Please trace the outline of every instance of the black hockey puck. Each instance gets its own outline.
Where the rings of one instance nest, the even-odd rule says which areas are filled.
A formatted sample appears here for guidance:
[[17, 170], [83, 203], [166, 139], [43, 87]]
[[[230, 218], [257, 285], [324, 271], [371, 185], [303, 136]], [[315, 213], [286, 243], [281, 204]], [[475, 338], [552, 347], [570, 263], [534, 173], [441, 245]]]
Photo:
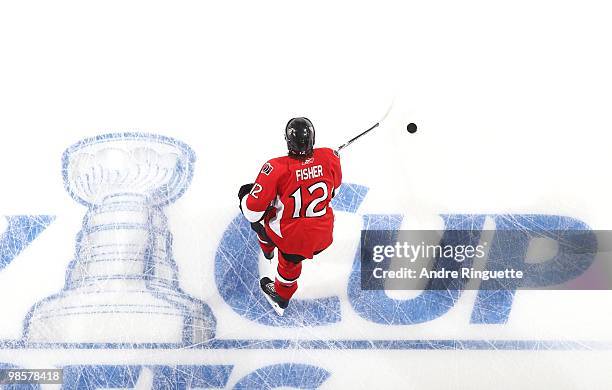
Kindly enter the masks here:
[[417, 125], [414, 123], [409, 123], [407, 126], [407, 131], [412, 134], [413, 132], [414, 134], [417, 130]]

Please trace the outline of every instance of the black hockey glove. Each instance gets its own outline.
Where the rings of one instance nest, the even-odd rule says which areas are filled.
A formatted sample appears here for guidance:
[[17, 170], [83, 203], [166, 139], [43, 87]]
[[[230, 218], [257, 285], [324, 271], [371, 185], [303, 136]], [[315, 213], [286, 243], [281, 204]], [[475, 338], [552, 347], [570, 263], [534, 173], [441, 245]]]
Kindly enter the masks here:
[[242, 210], [242, 205], [241, 205], [243, 197], [249, 194], [252, 189], [254, 185], [254, 183], [248, 183], [250, 184], [245, 184], [240, 187], [238, 194], [239, 204], [239, 208], [243, 214], [244, 214]]
[[248, 183], [250, 184], [245, 184], [240, 187], [238, 194], [239, 201], [242, 201], [242, 198], [249, 193], [252, 189], [254, 185], [254, 183]]

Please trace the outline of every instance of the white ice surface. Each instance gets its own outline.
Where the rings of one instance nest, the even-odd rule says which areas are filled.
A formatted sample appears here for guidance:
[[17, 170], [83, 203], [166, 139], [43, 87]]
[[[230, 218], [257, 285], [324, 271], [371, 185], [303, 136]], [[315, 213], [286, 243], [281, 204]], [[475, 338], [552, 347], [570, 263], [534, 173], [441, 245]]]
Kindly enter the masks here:
[[[501, 325], [473, 325], [469, 321], [476, 292], [466, 292], [449, 312], [434, 321], [408, 326], [376, 325], [356, 315], [346, 298], [347, 282], [359, 236], [362, 214], [403, 213], [405, 229], [440, 229], [442, 213], [541, 213], [575, 217], [595, 229], [612, 229], [610, 140], [612, 91], [609, 6], [600, 2], [519, 1], [503, 5], [485, 1], [397, 3], [382, 1], [367, 4], [351, 2], [241, 2], [235, 3], [115, 1], [93, 4], [73, 1], [0, 3], [0, 184], [0, 215], [53, 214], [57, 219], [0, 274], [0, 340], [21, 338], [23, 318], [34, 303], [61, 290], [86, 208], [68, 197], [61, 178], [61, 155], [66, 148], [83, 138], [116, 131], [145, 131], [170, 136], [189, 144], [198, 155], [193, 180], [183, 197], [166, 209], [182, 289], [209, 304], [217, 319], [217, 338], [266, 340], [409, 339], [612, 341], [612, 294], [608, 292], [521, 292], [516, 295], [509, 321]], [[336, 295], [341, 298], [342, 322], [328, 327], [289, 329], [259, 325], [238, 315], [222, 300], [214, 281], [214, 256], [225, 228], [237, 214], [236, 193], [240, 185], [253, 179], [264, 160], [283, 153], [282, 129], [290, 116], [305, 115], [314, 120], [318, 145], [335, 147], [371, 125], [381, 116], [394, 96], [396, 101], [386, 124], [342, 153], [344, 180], [371, 188], [357, 215], [338, 213], [335, 245], [305, 268], [297, 298], [305, 299]], [[289, 362], [321, 366], [331, 373], [322, 388], [542, 389], [610, 388], [612, 350], [542, 350], [530, 350], [256, 350], [128, 350], [0, 349], [0, 361], [31, 367], [61, 366], [68, 364], [132, 364], [137, 365], [234, 364], [227, 387], [260, 367]], [[418, 123], [419, 131], [411, 136], [404, 131], [408, 121]], [[138, 384], [147, 388], [146, 373]], [[261, 271], [271, 272], [262, 259]]]

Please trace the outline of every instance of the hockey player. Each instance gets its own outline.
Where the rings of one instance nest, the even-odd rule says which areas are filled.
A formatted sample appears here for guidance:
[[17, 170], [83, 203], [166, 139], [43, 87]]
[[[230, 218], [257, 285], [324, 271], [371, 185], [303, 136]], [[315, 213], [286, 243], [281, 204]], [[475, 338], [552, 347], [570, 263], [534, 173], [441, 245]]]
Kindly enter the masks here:
[[260, 246], [265, 257], [270, 260], [274, 257], [274, 249], [278, 247], [278, 263], [275, 281], [265, 276], [260, 281], [260, 286], [267, 300], [278, 314], [282, 316], [298, 286], [297, 282], [301, 272], [301, 262], [306, 259], [310, 259], [330, 246], [333, 240], [334, 215], [330, 202], [341, 184], [342, 175], [339, 155], [330, 148], [314, 148], [315, 132], [313, 125], [309, 119], [302, 117], [292, 119], [286, 124], [285, 135], [289, 155], [271, 159], [264, 164], [256, 179], [255, 183], [242, 185], [239, 192], [240, 209], [257, 234]]

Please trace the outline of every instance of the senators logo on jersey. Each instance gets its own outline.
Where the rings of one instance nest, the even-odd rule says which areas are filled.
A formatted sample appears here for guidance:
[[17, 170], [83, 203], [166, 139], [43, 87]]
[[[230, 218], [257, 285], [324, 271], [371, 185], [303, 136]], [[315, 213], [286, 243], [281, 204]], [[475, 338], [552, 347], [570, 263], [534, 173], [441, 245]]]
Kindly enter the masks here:
[[262, 168], [261, 171], [261, 173], [266, 175], [267, 177], [272, 172], [273, 168], [273, 166], [268, 162], [266, 162]]

